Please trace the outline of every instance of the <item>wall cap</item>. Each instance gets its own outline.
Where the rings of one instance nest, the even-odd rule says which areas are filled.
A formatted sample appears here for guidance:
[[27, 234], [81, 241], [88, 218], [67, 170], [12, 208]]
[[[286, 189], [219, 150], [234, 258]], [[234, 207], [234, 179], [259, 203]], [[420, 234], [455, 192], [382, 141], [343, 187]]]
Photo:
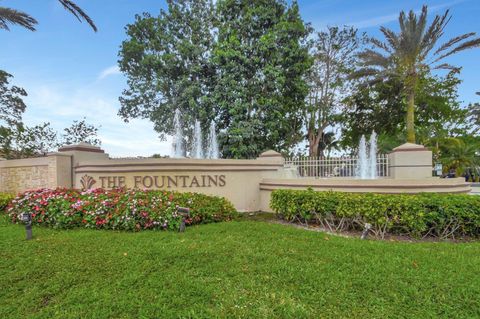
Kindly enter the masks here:
[[400, 152], [419, 151], [430, 151], [424, 146], [419, 144], [409, 143], [405, 143], [393, 149], [391, 153]]
[[272, 157], [276, 157], [283, 158], [283, 156], [279, 153], [273, 150], [268, 150], [260, 154], [258, 158]]
[[90, 144], [85, 142], [80, 142], [82, 143], [71, 145], [65, 145], [59, 148], [57, 152], [77, 151], [88, 152], [105, 153], [104, 150], [97, 146], [94, 146]]
[[72, 157], [72, 155], [70, 154], [66, 154], [59, 152], [49, 152], [51, 153], [47, 153], [47, 157], [56, 156]]

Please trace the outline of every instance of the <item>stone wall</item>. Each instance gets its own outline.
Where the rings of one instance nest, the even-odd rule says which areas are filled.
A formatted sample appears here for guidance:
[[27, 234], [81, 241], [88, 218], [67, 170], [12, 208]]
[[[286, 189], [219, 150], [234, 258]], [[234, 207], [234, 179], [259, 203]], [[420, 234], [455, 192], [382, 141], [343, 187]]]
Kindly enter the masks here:
[[391, 177], [374, 180], [359, 180], [346, 178], [334, 179], [317, 179], [299, 178], [296, 174], [296, 168], [285, 167], [284, 160], [280, 154], [269, 150], [253, 160], [234, 160], [220, 159], [216, 160], [183, 158], [179, 159], [164, 158], [160, 159], [111, 159], [101, 148], [83, 143], [60, 148], [58, 153], [52, 153], [45, 157], [18, 160], [0, 161], [0, 192], [10, 192], [14, 193], [32, 189], [64, 187], [81, 189], [122, 187], [144, 189], [164, 189], [185, 192], [197, 192], [224, 197], [230, 200], [239, 211], [270, 211], [269, 203], [271, 192], [276, 189], [303, 189], [312, 188], [319, 191], [331, 190], [349, 192], [404, 193], [435, 192], [462, 193], [470, 192], [470, 186], [460, 179], [440, 179], [431, 177], [431, 152], [420, 145], [405, 144], [397, 148], [389, 155]]
[[0, 192], [16, 193], [28, 190], [43, 188], [72, 187], [71, 161], [71, 157], [67, 155], [54, 153], [44, 157], [13, 160], [4, 160], [0, 161]]
[[0, 170], [0, 192], [6, 192], [17, 193], [29, 189], [44, 188], [48, 187], [48, 181], [45, 177], [48, 173], [48, 166], [44, 165], [45, 166], [39, 165], [40, 166], [21, 167], [9, 168], [5, 168]]

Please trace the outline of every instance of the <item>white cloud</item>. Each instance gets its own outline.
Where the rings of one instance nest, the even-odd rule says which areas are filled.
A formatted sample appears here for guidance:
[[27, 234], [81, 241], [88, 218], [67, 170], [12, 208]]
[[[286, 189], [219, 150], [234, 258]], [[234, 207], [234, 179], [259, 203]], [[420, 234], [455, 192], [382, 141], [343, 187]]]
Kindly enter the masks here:
[[153, 128], [153, 123], [147, 120], [135, 119], [126, 124], [117, 114], [119, 107], [117, 96], [107, 96], [99, 86], [90, 86], [80, 89], [70, 89], [44, 85], [38, 86], [32, 85], [26, 88], [30, 94], [25, 100], [28, 106], [24, 118], [26, 125], [34, 125], [45, 122], [50, 122], [53, 128], [60, 132], [74, 121], [86, 118], [87, 122], [99, 127], [99, 137], [102, 142], [102, 147], [110, 156], [121, 157], [150, 156], [156, 153], [166, 155], [170, 154], [171, 140], [161, 141]]
[[113, 75], [117, 75], [122, 73], [117, 65], [113, 65], [115, 66], [111, 66], [103, 70], [102, 70], [97, 79], [97, 80], [101, 80], [107, 77]]

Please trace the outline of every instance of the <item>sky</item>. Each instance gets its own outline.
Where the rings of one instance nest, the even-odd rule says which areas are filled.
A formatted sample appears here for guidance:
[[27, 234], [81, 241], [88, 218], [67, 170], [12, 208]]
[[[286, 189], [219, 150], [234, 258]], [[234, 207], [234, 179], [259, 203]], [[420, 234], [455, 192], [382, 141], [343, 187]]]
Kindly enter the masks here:
[[[103, 149], [112, 156], [148, 156], [157, 153], [167, 156], [170, 152], [170, 140], [160, 141], [149, 120], [132, 120], [127, 124], [117, 115], [120, 105], [118, 98], [126, 87], [126, 79], [117, 68], [118, 53], [121, 42], [126, 39], [125, 26], [134, 21], [135, 14], [146, 12], [156, 15], [166, 6], [166, 0], [75, 0], [77, 4], [86, 11], [95, 22], [99, 30], [96, 34], [86, 23], [80, 23], [55, 0], [1, 0], [0, 5], [28, 12], [38, 20], [37, 32], [31, 32], [18, 27], [12, 27], [10, 32], [0, 30], [0, 67], [14, 76], [13, 83], [25, 89], [29, 95], [25, 100], [27, 107], [24, 117], [25, 124], [32, 125], [48, 122], [57, 130], [61, 131], [75, 120], [86, 118], [87, 122], [100, 126], [99, 133]], [[432, 17], [449, 9], [453, 16], [445, 32], [444, 40], [468, 32], [480, 32], [480, 0], [362, 0], [298, 0], [303, 19], [317, 30], [334, 25], [352, 25], [371, 36], [380, 36], [378, 29], [382, 25], [397, 30], [398, 13], [402, 10], [420, 10], [423, 4], [427, 4]], [[480, 90], [480, 49], [463, 52], [446, 60], [452, 64], [463, 67], [459, 95], [463, 105], [480, 100], [474, 93]]]

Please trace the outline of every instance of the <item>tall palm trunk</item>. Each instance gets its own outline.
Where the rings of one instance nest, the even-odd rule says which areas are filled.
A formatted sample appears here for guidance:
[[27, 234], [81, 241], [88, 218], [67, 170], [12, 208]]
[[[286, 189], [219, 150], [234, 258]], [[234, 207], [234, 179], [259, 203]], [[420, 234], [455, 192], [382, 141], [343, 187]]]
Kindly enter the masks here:
[[414, 122], [415, 100], [415, 89], [411, 87], [408, 91], [408, 100], [407, 109], [406, 124], [407, 142], [410, 143], [416, 143], [415, 131]]

